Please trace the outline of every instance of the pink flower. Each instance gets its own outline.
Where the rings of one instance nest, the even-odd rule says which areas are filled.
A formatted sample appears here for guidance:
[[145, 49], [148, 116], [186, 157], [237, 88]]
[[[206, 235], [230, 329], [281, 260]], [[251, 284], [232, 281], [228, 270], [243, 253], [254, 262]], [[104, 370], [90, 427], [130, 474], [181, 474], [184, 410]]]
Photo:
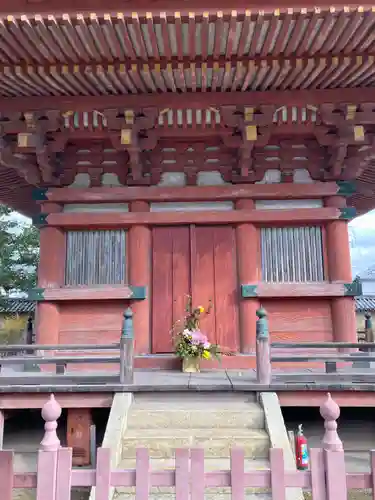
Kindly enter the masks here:
[[191, 338], [192, 344], [196, 345], [201, 344], [206, 344], [208, 341], [207, 337], [204, 335], [198, 330], [191, 332]]

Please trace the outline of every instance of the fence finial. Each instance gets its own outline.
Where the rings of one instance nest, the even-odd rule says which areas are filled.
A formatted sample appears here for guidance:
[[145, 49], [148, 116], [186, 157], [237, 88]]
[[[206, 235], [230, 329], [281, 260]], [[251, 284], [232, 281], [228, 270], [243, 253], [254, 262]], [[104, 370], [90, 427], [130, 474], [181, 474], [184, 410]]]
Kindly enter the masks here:
[[262, 307], [261, 307], [256, 311], [256, 315], [258, 318], [256, 324], [256, 335], [257, 339], [262, 338], [268, 338], [269, 334], [268, 323], [267, 314], [266, 310]]
[[57, 451], [60, 447], [60, 441], [57, 436], [56, 430], [58, 425], [57, 421], [61, 415], [62, 411], [60, 406], [56, 400], [53, 394], [51, 394], [49, 400], [45, 404], [42, 409], [42, 417], [45, 421], [45, 432], [40, 448], [44, 451]]
[[132, 339], [134, 337], [133, 326], [133, 314], [132, 310], [129, 306], [124, 312], [123, 316], [124, 316], [122, 332], [122, 337], [124, 338], [128, 338]]
[[324, 450], [333, 451], [342, 451], [343, 449], [342, 441], [340, 439], [337, 432], [337, 424], [336, 420], [340, 417], [340, 409], [336, 402], [331, 398], [331, 394], [327, 392], [327, 398], [322, 404], [320, 408], [320, 413], [324, 420], [325, 433], [322, 441], [322, 445]]

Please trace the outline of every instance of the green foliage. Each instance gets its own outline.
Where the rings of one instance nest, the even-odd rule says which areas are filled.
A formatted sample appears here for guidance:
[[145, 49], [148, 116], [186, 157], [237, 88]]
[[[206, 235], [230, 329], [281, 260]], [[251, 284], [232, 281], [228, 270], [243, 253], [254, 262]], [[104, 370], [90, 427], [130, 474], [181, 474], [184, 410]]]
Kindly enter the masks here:
[[27, 316], [20, 316], [15, 314], [5, 318], [3, 324], [0, 329], [0, 344], [15, 344], [20, 343], [24, 334], [27, 323]]
[[0, 205], [0, 295], [7, 295], [12, 292], [25, 291], [36, 286], [36, 275], [39, 258], [39, 232], [35, 227], [16, 219], [10, 217], [12, 211], [4, 205]]

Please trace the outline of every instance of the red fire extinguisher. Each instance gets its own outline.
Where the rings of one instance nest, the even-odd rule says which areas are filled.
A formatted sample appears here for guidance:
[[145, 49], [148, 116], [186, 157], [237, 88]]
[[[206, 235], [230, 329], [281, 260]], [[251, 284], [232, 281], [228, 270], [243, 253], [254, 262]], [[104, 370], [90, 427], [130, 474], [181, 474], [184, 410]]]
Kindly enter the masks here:
[[307, 470], [309, 467], [309, 457], [308, 453], [307, 440], [303, 433], [302, 424], [298, 426], [298, 430], [295, 439], [295, 443], [296, 463], [298, 470]]

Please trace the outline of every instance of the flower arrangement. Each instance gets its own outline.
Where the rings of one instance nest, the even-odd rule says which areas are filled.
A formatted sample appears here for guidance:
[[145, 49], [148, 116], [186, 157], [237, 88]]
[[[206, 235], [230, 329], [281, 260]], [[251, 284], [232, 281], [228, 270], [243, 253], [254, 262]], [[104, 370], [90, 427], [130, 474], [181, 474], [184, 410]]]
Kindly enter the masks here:
[[219, 346], [209, 342], [207, 336], [202, 333], [200, 329], [200, 321], [203, 314], [210, 314], [213, 306], [210, 300], [208, 307], [204, 308], [203, 306], [193, 307], [191, 298], [189, 295], [186, 307], [186, 314], [182, 322], [180, 319], [174, 326], [175, 338], [175, 352], [177, 356], [183, 360], [189, 359], [193, 359], [197, 360], [202, 359], [210, 359], [213, 357], [219, 359], [221, 352]]

